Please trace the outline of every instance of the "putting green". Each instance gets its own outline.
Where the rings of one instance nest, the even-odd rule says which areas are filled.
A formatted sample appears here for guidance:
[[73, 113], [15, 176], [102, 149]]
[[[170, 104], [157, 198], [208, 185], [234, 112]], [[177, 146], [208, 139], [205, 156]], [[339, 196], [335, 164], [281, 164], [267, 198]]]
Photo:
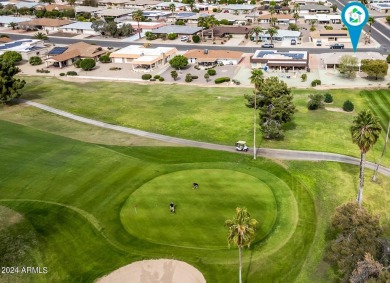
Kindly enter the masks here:
[[[259, 221], [255, 241], [261, 240], [271, 232], [277, 215], [276, 201], [272, 189], [264, 182], [250, 175], [232, 170], [210, 169], [201, 169], [197, 170], [190, 170], [178, 171], [158, 177], [144, 184], [130, 196], [124, 205], [120, 213], [122, 224], [129, 233], [139, 238], [160, 244], [187, 247], [217, 249], [226, 248], [226, 235], [227, 231], [223, 224], [226, 219], [233, 218], [235, 207], [247, 207], [253, 217]], [[172, 200], [176, 206], [176, 213], [172, 214], [169, 210], [169, 204]], [[200, 184], [198, 189], [192, 189], [193, 182]]]

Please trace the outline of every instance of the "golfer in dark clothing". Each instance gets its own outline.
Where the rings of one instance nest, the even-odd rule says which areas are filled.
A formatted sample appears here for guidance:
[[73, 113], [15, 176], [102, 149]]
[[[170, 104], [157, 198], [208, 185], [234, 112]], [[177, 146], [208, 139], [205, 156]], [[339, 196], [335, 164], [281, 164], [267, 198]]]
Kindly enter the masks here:
[[172, 201], [170, 204], [170, 212], [175, 213], [175, 205]]
[[197, 183], [193, 183], [193, 189], [197, 189], [199, 186], [199, 184]]

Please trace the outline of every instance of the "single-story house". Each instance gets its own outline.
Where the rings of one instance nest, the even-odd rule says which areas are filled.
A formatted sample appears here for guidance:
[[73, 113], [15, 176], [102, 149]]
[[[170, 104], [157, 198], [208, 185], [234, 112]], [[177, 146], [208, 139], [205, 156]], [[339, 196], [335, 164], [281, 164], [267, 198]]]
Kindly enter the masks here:
[[31, 39], [23, 39], [21, 40], [17, 40], [6, 43], [0, 44], [0, 55], [7, 51], [15, 51], [21, 54], [23, 60], [28, 60], [32, 57], [37, 56], [45, 56], [48, 52], [48, 48], [44, 45], [44, 41], [43, 40]]
[[222, 13], [218, 13], [214, 15], [215, 18], [220, 21], [223, 20], [227, 20], [230, 24], [237, 25], [244, 25], [253, 21], [253, 16], [249, 18], [247, 16], [252, 14], [253, 13], [244, 14], [240, 14]]
[[73, 21], [57, 19], [45, 18], [38, 18], [27, 22], [20, 23], [19, 26], [23, 29], [29, 29], [27, 28], [34, 29], [38, 29], [46, 31], [47, 33], [51, 32], [55, 32], [59, 31], [60, 27], [70, 24]]
[[341, 15], [337, 15], [321, 14], [318, 14], [314, 15], [304, 15], [304, 21], [305, 23], [309, 23], [313, 20], [320, 24], [340, 24], [341, 22]]
[[93, 14], [95, 14], [99, 17], [104, 17], [117, 18], [129, 15], [133, 15], [131, 14], [137, 9], [119, 9], [113, 8], [115, 9], [106, 9], [97, 11]]
[[20, 1], [13, 5], [19, 10], [21, 8], [27, 8], [29, 9], [36, 8], [38, 7], [47, 5], [46, 3], [32, 2], [28, 2]]
[[8, 27], [10, 23], [15, 23], [17, 24], [25, 22], [31, 21], [31, 18], [20, 17], [8, 16], [0, 16], [0, 26], [7, 27]]
[[198, 49], [194, 49], [186, 52], [184, 55], [189, 61], [189, 63], [195, 63], [201, 65], [207, 65], [205, 66], [212, 65], [220, 64], [227, 65], [235, 65], [239, 64], [243, 57], [244, 53], [239, 51], [219, 50]]
[[246, 35], [250, 33], [251, 32], [251, 28], [243, 26], [218, 26], [213, 29], [208, 29], [203, 32], [204, 37], [208, 37], [211, 38], [213, 33], [214, 37], [218, 37], [222, 38], [229, 35]]
[[384, 60], [384, 58], [380, 53], [376, 52], [355, 52], [357, 53], [349, 52], [338, 52], [336, 53], [324, 53], [319, 55], [320, 59], [320, 67], [326, 69], [332, 69], [334, 70], [339, 67], [339, 61], [342, 56], [346, 55], [350, 55], [356, 57], [358, 60], [358, 64], [359, 70], [360, 72], [361, 61], [365, 59]]
[[143, 16], [147, 19], [149, 19], [153, 21], [157, 21], [166, 20], [172, 13], [169, 11], [159, 11], [155, 10], [153, 11], [143, 11]]
[[95, 17], [97, 16], [96, 12], [103, 10], [104, 10], [104, 7], [100, 7], [82, 6], [76, 6], [75, 9], [75, 13], [76, 15], [84, 13], [89, 13]]
[[312, 42], [317, 42], [315, 41], [320, 40], [326, 42], [336, 42], [334, 41], [341, 42], [350, 42], [350, 38], [347, 30], [318, 30], [316, 31], [310, 32], [310, 36], [312, 40]]
[[329, 2], [326, 0], [294, 0], [290, 2], [296, 4], [300, 5], [304, 6], [302, 5], [316, 4], [325, 3], [325, 4]]
[[[277, 29], [277, 34], [273, 36], [273, 41], [281, 41], [295, 39], [295, 40], [299, 40], [301, 36], [301, 32], [299, 31], [283, 30], [279, 29], [278, 31]], [[271, 40], [271, 36], [268, 34], [266, 30], [265, 31], [265, 32], [259, 34], [259, 40], [264, 42], [265, 41], [269, 41]], [[252, 40], [256, 40], [256, 35], [254, 34], [251, 35]]]
[[181, 11], [186, 10], [189, 6], [188, 4], [184, 4], [176, 2], [161, 2], [157, 4], [152, 7], [155, 8], [158, 10], [170, 10], [170, 5], [172, 5], [172, 3], [175, 7], [175, 11]]
[[175, 33], [179, 35], [193, 35], [198, 33], [204, 28], [200, 27], [195, 27], [176, 25], [169, 25], [167, 26], [160, 27], [158, 28], [153, 30], [152, 33], [155, 34], [168, 34]]
[[297, 51], [279, 52], [276, 50], [257, 50], [254, 55], [250, 57], [250, 61], [252, 69], [258, 68], [266, 70], [271, 68], [272, 69], [277, 69], [282, 70], [282, 69], [295, 71], [301, 69], [306, 70], [309, 66], [309, 55], [307, 51]]
[[218, 9], [219, 7], [219, 5], [210, 3], [196, 3], [195, 6], [195, 8], [199, 10], [201, 12], [209, 12], [209, 13], [213, 12], [213, 9]]
[[280, 5], [281, 2], [283, 2], [283, 0], [266, 0], [262, 1], [264, 3], [262, 4], [268, 5], [272, 2], [276, 2], [275, 3]]
[[130, 1], [128, 0], [98, 0], [97, 3], [99, 7], [114, 8], [124, 8], [126, 7], [126, 3]]
[[369, 7], [370, 7], [371, 10], [373, 10], [377, 11], [381, 13], [388, 13], [390, 10], [390, 3], [371, 3]]
[[231, 4], [224, 6], [220, 6], [220, 7], [224, 13], [225, 11], [234, 14], [242, 14], [242, 13], [246, 14], [251, 13], [255, 11], [256, 7], [255, 5], [245, 4]]
[[65, 33], [81, 34], [94, 35], [100, 35], [100, 32], [96, 32], [91, 26], [92, 26], [92, 22], [76, 22], [60, 27], [59, 30]]
[[332, 9], [328, 6], [312, 4], [308, 5], [306, 5], [300, 6], [300, 14], [317, 13], [330, 13]]
[[55, 47], [48, 52], [48, 59], [46, 59], [46, 65], [47, 67], [51, 65], [57, 66], [61, 68], [65, 66], [72, 65], [76, 60], [81, 59], [90, 58], [96, 60], [102, 55], [108, 52], [100, 46], [96, 45], [92, 45], [84, 42], [77, 42], [79, 43], [72, 44], [67, 47]]
[[271, 18], [276, 18], [277, 22], [276, 22], [279, 26], [279, 24], [283, 24], [287, 25], [290, 23], [295, 23], [295, 20], [291, 14], [276, 14], [270, 15], [272, 14], [268, 14], [266, 15], [262, 15], [258, 16], [258, 19], [259, 23], [269, 24], [271, 22]]
[[152, 0], [135, 0], [131, 1], [127, 1], [127, 3], [125, 3], [125, 7], [128, 8], [132, 8], [144, 10], [146, 9], [150, 9], [157, 4], [161, 2], [160, 1]]
[[57, 11], [74, 10], [74, 7], [69, 5], [55, 4], [48, 4], [50, 5], [40, 6], [36, 7], [36, 10], [45, 10], [49, 12], [56, 10]]
[[[138, 32], [138, 27], [141, 31], [146, 32], [151, 31], [158, 28], [166, 25], [165, 23], [161, 22], [139, 22], [139, 25], [138, 24], [138, 22], [134, 21], [122, 20], [121, 19], [120, 24], [130, 24], [133, 28], [135, 32]], [[114, 21], [116, 21], [115, 19]]]
[[145, 71], [149, 72], [154, 69], [162, 66], [168, 63], [170, 59], [174, 57], [177, 53], [177, 49], [173, 47], [168, 47], [146, 48], [144, 46], [136, 45], [131, 45], [116, 51], [110, 54], [110, 58], [112, 58], [113, 63], [127, 63], [131, 64], [133, 71]]

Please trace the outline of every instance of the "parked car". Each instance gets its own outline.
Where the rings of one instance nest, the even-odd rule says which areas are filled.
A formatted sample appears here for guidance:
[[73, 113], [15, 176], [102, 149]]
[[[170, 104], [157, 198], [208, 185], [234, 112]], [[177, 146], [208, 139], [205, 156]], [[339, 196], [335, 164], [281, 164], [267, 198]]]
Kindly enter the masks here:
[[340, 44], [336, 43], [337, 44], [330, 45], [330, 49], [344, 49], [344, 44]]
[[264, 48], [274, 48], [274, 44], [266, 43], [264, 45], [263, 43], [261, 47]]
[[296, 40], [294, 39], [291, 40], [291, 45], [296, 45]]
[[181, 36], [181, 41], [187, 41], [189, 39], [188, 36]]
[[316, 42], [316, 46], [322, 46], [322, 41], [321, 40], [317, 40]]

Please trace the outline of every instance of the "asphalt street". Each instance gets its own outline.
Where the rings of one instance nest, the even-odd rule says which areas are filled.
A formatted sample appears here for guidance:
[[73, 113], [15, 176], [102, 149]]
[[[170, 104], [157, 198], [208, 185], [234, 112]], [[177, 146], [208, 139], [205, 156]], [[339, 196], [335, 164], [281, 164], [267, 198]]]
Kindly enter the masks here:
[[[118, 41], [119, 40], [108, 40], [86, 39], [78, 39], [59, 37], [53, 37], [49, 36], [49, 42], [56, 44], [62, 44], [66, 45], [82, 41], [89, 43], [93, 43], [100, 46], [105, 47], [109, 47], [122, 48], [127, 46], [131, 44], [138, 45], [143, 45], [143, 43]], [[253, 53], [261, 47], [230, 46], [226, 47], [225, 46], [211, 45], [202, 45], [202, 48], [206, 48], [211, 50], [222, 49], [220, 48], [228, 49], [234, 51], [240, 51], [246, 53]], [[352, 48], [339, 49], [321, 48], [302, 48], [298, 49], [307, 51], [312, 54], [328, 53], [343, 52], [353, 52]], [[163, 46], [174, 47], [181, 51], [192, 49], [198, 49], [200, 45], [194, 44], [186, 44], [158, 43], [158, 46], [165, 47]], [[390, 49], [390, 40], [388, 40], [386, 45], [384, 45], [387, 49], [369, 48], [365, 48], [363, 52], [379, 52], [383, 54], [387, 54]], [[16, 34], [8, 33], [9, 37], [14, 40], [23, 39], [27, 37], [31, 37], [31, 35]], [[291, 50], [291, 47], [278, 47], [277, 50], [280, 51], [287, 51]], [[374, 39], [376, 34], [372, 33]], [[1, 34], [7, 34], [6, 32]]]

